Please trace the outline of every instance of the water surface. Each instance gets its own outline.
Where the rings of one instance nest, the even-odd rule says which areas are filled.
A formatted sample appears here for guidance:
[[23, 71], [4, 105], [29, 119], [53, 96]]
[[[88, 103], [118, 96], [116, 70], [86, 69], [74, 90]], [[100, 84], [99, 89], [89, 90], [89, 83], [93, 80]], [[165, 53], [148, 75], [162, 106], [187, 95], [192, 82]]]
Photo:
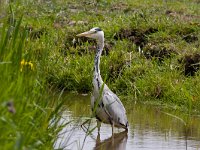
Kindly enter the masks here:
[[[68, 94], [64, 97], [66, 97], [66, 110], [63, 114], [63, 118], [61, 119], [60, 123], [65, 123], [70, 122], [69, 124], [65, 125], [64, 129], [59, 133], [59, 137], [55, 143], [54, 147], [55, 149], [60, 148], [77, 150], [81, 149], [88, 150], [93, 149], [97, 150], [101, 149], [103, 150], [107, 149], [112, 150], [138, 150], [136, 149], [145, 150], [177, 150], [177, 149], [181, 150], [188, 149], [200, 150], [200, 119], [198, 116], [194, 117], [190, 117], [188, 122], [186, 125], [180, 120], [174, 117], [167, 115], [165, 112], [175, 115], [186, 120], [187, 116], [180, 115], [182, 112], [167, 111], [155, 106], [150, 106], [142, 104], [134, 104], [126, 103], [124, 104], [126, 109], [129, 122], [129, 130], [127, 134], [124, 130], [115, 128], [115, 133], [112, 137], [112, 131], [111, 126], [106, 124], [102, 124], [101, 127], [100, 134], [98, 134], [96, 126], [96, 120], [94, 119], [84, 125], [86, 128], [81, 128], [81, 124], [90, 117], [91, 112], [90, 107], [90, 96], [85, 96]], [[90, 135], [86, 136], [87, 127], [89, 127], [89, 130], [93, 130]]]

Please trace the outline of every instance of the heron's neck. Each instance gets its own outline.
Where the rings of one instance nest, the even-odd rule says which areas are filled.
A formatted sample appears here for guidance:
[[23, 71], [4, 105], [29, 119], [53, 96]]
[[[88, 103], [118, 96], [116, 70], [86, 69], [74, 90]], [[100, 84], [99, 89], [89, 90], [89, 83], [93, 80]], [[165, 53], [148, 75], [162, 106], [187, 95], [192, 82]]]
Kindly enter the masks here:
[[97, 47], [94, 63], [94, 74], [93, 81], [93, 85], [95, 89], [100, 89], [100, 88], [103, 83], [100, 73], [100, 59], [104, 45], [104, 41], [102, 40], [98, 41], [97, 42]]

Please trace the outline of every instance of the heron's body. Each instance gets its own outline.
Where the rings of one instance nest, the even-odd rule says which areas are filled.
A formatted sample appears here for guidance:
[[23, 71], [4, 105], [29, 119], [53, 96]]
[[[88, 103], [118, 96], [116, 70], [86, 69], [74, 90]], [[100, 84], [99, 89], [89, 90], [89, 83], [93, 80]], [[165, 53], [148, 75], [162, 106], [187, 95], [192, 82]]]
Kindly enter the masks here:
[[[123, 105], [117, 96], [108, 88], [106, 84], [105, 85], [104, 83], [102, 92], [99, 92], [97, 97], [93, 92], [93, 94], [91, 99], [91, 103], [92, 111], [95, 112], [96, 118], [100, 121], [104, 123], [110, 124], [117, 127], [121, 127], [125, 129], [127, 129], [128, 125], [127, 117], [126, 116], [126, 112]], [[95, 103], [96, 101], [97, 103], [97, 104]], [[97, 107], [94, 106], [97, 105]]]
[[97, 40], [97, 48], [94, 63], [93, 87], [93, 91], [91, 99], [91, 107], [93, 112], [98, 120], [104, 123], [111, 124], [113, 129], [114, 126], [119, 127], [121, 127], [127, 130], [128, 128], [128, 121], [126, 115], [126, 111], [122, 103], [115, 93], [113, 93], [103, 81], [100, 74], [100, 59], [101, 55], [104, 45], [104, 33], [98, 28], [94, 28], [90, 30], [90, 31], [79, 34], [78, 36], [82, 36], [89, 37], [93, 38]]

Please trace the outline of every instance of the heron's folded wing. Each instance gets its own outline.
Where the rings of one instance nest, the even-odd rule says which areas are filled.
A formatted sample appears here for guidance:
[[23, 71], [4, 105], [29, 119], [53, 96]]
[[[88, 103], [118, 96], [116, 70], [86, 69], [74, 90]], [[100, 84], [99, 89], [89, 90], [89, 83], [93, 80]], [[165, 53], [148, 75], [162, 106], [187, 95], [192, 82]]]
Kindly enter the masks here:
[[113, 92], [109, 90], [110, 91], [105, 92], [103, 95], [103, 100], [102, 98], [104, 105], [106, 111], [109, 115], [114, 121], [124, 125], [126, 125], [127, 121], [126, 112], [124, 107], [122, 103], [117, 96]]

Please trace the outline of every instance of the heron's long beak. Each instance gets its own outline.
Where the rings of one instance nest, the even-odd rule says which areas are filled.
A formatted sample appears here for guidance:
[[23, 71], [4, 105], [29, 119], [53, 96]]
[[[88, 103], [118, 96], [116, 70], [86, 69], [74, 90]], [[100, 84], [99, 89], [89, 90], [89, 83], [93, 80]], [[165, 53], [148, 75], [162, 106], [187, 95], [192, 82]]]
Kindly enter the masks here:
[[77, 35], [75, 36], [82, 37], [90, 37], [91, 33], [92, 35], [91, 31], [86, 31], [88, 32], [84, 32]]

